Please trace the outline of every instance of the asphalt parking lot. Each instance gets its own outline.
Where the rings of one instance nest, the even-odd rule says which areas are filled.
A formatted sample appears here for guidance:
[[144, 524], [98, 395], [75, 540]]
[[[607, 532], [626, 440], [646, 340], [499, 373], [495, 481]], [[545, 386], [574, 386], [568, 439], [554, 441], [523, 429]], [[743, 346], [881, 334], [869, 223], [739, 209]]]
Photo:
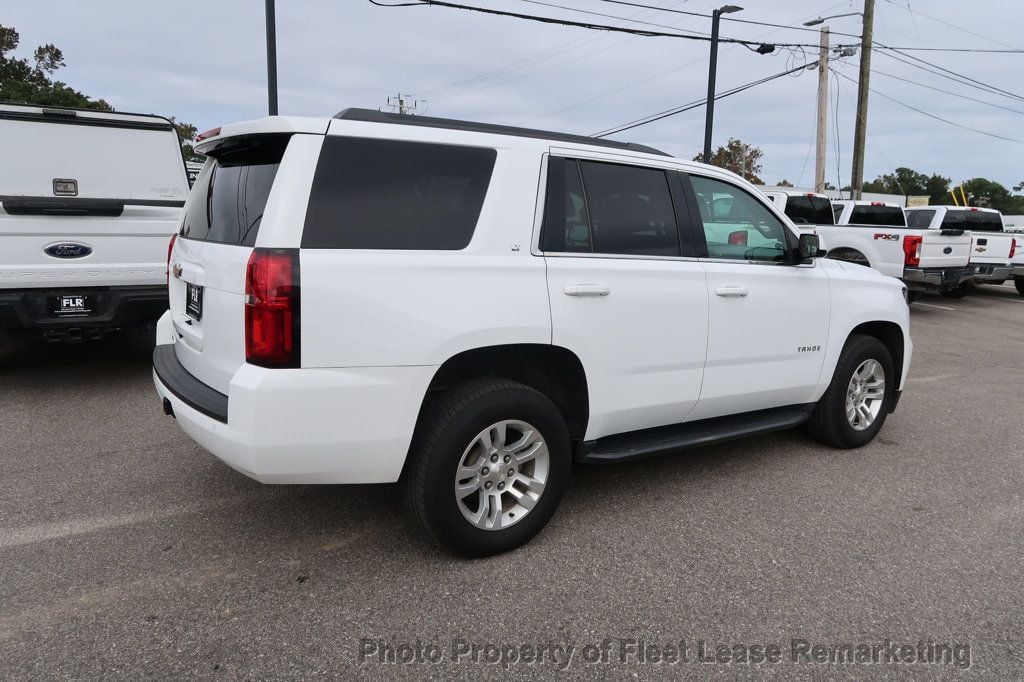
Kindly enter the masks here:
[[[914, 366], [902, 402], [874, 443], [858, 451], [826, 450], [795, 431], [627, 465], [578, 469], [556, 519], [533, 543], [509, 555], [469, 563], [441, 553], [420, 536], [404, 514], [395, 486], [266, 487], [235, 473], [193, 444], [161, 410], [152, 388], [146, 342], [115, 340], [71, 346], [0, 345], [0, 678], [274, 677], [499, 676], [506, 667], [525, 677], [547, 677], [558, 667], [583, 677], [770, 674], [778, 677], [856, 675], [961, 676], [1008, 679], [1024, 676], [1024, 298], [1007, 286], [986, 288], [961, 301], [928, 296], [913, 305]], [[884, 660], [832, 664], [791, 658], [798, 642], [827, 647], [926, 643], [969, 646], [969, 659], [948, 664]], [[780, 663], [723, 663], [698, 659], [702, 640], [705, 658], [719, 646], [779, 645]], [[668, 664], [629, 653], [632, 639], [665, 653], [684, 640], [687, 659]], [[545, 661], [529, 662], [525, 647], [536, 645]], [[386, 649], [415, 662], [392, 666]]]

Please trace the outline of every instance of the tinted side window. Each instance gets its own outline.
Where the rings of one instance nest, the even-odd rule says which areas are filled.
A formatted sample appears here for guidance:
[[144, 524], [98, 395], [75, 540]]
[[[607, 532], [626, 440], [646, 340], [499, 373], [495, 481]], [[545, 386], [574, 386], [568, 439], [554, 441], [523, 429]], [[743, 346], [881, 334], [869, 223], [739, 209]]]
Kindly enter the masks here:
[[541, 244], [542, 249], [547, 252], [592, 252], [588, 214], [577, 161], [556, 157], [550, 157], [548, 167], [547, 189], [545, 195], [545, 210]]
[[496, 156], [496, 150], [439, 144], [328, 136], [324, 142], [312, 187], [301, 244], [303, 248], [457, 250], [467, 247], [473, 234], [490, 180]]
[[609, 254], [680, 256], [680, 242], [667, 175], [665, 171], [654, 169], [581, 160], [580, 165], [590, 218], [591, 236], [594, 252]]
[[906, 211], [907, 223], [909, 227], [922, 228], [928, 228], [935, 214], [935, 210], [915, 210], [915, 211]]
[[784, 261], [787, 257], [787, 228], [758, 200], [741, 188], [719, 180], [691, 175], [691, 180], [703, 222], [703, 227], [710, 258], [762, 261]]
[[838, 223], [839, 218], [842, 213], [843, 207], [842, 205], [832, 204], [832, 210], [835, 224], [839, 224]]
[[789, 217], [798, 224], [834, 225], [834, 218], [830, 200], [824, 197], [804, 196], [788, 196], [784, 212]]
[[184, 218], [181, 236], [190, 239], [238, 245], [254, 246], [266, 204], [288, 140], [288, 136], [262, 136], [244, 140], [240, 143], [211, 153], [211, 158], [192, 191], [191, 202]]
[[994, 213], [982, 211], [971, 211], [967, 213], [967, 223], [971, 231], [999, 232], [1003, 232], [1003, 225], [1000, 215]]
[[865, 205], [855, 205], [851, 212], [849, 223], [853, 225], [892, 226], [903, 227], [907, 225], [902, 208], [896, 207]]

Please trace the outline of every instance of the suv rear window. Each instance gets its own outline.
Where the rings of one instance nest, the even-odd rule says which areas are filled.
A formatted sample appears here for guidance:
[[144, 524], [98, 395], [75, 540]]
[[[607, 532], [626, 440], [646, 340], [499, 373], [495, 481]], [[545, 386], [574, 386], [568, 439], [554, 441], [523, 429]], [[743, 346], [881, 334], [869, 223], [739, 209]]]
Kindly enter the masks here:
[[303, 248], [360, 249], [459, 250], [468, 246], [474, 232], [488, 187], [496, 157], [495, 149], [413, 142], [329, 136], [325, 139], [312, 187], [301, 244]]
[[941, 224], [941, 228], [953, 228], [973, 231], [996, 232], [1003, 232], [1003, 226], [1001, 218], [998, 213], [982, 211], [958, 210], [948, 210]]
[[274, 135], [248, 138], [213, 151], [209, 154], [211, 158], [196, 182], [180, 235], [184, 238], [235, 245], [254, 246], [265, 207], [289, 136]]
[[872, 225], [906, 227], [906, 220], [902, 208], [895, 206], [854, 205], [849, 221], [850, 225]]
[[807, 224], [834, 225], [834, 217], [831, 202], [827, 197], [803, 196], [787, 196], [784, 213], [797, 224]]

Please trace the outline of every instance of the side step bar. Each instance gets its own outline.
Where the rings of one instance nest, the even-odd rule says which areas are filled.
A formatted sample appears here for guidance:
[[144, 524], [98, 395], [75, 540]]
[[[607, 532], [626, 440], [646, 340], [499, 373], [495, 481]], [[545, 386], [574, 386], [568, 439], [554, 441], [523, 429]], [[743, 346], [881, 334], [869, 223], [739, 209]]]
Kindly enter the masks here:
[[574, 458], [577, 462], [596, 463], [613, 463], [638, 459], [697, 447], [710, 445], [744, 437], [792, 428], [800, 425], [810, 417], [814, 407], [812, 403], [763, 410], [614, 435], [583, 443], [576, 451]]

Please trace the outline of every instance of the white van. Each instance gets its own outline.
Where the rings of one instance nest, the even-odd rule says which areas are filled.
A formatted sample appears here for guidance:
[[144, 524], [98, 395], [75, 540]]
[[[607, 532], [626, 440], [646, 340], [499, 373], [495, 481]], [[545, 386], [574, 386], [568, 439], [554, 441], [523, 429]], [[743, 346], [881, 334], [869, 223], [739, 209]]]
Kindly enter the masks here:
[[166, 260], [168, 241], [179, 224], [189, 185], [177, 134], [170, 120], [157, 116], [0, 104], [0, 145], [5, 161], [0, 167], [0, 333], [52, 340], [76, 340], [99, 337], [108, 331], [151, 326], [167, 307]]

